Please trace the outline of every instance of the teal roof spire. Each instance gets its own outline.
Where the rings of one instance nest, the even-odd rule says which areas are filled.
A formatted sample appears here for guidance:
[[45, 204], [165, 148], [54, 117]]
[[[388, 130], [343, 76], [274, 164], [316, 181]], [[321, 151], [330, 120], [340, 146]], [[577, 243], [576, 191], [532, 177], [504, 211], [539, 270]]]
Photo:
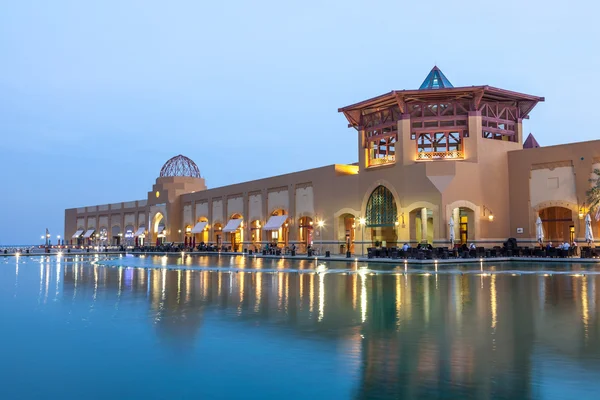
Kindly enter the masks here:
[[440, 69], [436, 66], [434, 66], [425, 79], [419, 89], [419, 90], [436, 89], [453, 88], [453, 86]]

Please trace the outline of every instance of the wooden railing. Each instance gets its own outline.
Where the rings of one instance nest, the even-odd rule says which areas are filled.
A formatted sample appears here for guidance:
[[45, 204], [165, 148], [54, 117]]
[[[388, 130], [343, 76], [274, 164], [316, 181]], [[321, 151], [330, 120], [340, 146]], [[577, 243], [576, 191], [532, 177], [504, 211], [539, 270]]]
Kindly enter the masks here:
[[380, 158], [375, 158], [369, 159], [369, 166], [377, 166], [382, 165], [391, 164], [395, 163], [395, 155], [390, 155]]
[[464, 159], [464, 155], [463, 151], [453, 150], [454, 151], [431, 152], [417, 152], [417, 160], [429, 160], [452, 159]]

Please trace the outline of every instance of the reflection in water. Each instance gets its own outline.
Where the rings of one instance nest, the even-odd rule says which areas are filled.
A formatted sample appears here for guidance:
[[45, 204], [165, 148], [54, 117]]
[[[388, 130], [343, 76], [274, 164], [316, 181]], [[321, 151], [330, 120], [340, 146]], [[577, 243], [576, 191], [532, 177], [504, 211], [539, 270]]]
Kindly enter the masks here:
[[[299, 359], [297, 368], [302, 369], [304, 362], [325, 363], [332, 357], [349, 357], [336, 366], [350, 383], [352, 398], [439, 398], [442, 393], [444, 398], [546, 398], [544, 387], [577, 382], [577, 386], [597, 390], [600, 386], [565, 368], [560, 376], [550, 378], [539, 370], [550, 359], [559, 366], [571, 366], [600, 373], [600, 334], [595, 287], [600, 275], [542, 275], [480, 274], [450, 275], [406, 274], [401, 267], [392, 273], [372, 275], [367, 269], [358, 269], [358, 273], [337, 273], [320, 266], [312, 272], [300, 273], [279, 271], [290, 267], [281, 260], [276, 263], [278, 271], [253, 270], [251, 261], [241, 264], [247, 271], [170, 270], [124, 267], [108, 268], [92, 265], [83, 257], [64, 257], [60, 262], [44, 259], [40, 263], [38, 302], [46, 303], [49, 287], [56, 287], [55, 298], [72, 304], [90, 302], [96, 309], [111, 308], [117, 313], [143, 314], [141, 307], [149, 314], [145, 328], [160, 341], [161, 347], [178, 354], [179, 359], [190, 357], [204, 329], [214, 331], [217, 321], [226, 321], [229, 325], [218, 325], [224, 340], [235, 340], [264, 354], [269, 354], [269, 341], [262, 342], [241, 334], [252, 328], [255, 335], [283, 339], [290, 349], [298, 347], [312, 355], [307, 359]], [[334, 349], [327, 359], [318, 357], [312, 348], [322, 342]], [[23, 270], [32, 270], [15, 265], [15, 291], [24, 290]], [[222, 356], [236, 360], [235, 350], [223, 347]], [[298, 269], [313, 269], [314, 263], [300, 264]], [[191, 256], [184, 256], [182, 263], [188, 264]], [[38, 285], [34, 274], [34, 294]]]

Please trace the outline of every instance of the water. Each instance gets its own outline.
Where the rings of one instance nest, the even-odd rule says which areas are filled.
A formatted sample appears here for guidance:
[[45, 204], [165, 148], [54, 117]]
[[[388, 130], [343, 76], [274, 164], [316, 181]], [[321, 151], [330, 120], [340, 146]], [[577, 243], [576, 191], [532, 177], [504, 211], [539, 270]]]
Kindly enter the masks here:
[[0, 391], [2, 399], [61, 398], [228, 399], [232, 398], [341, 399], [531, 399], [596, 398], [600, 385], [600, 325], [598, 321], [599, 267], [578, 265], [491, 264], [451, 267], [405, 268], [403, 262], [397, 265], [252, 259], [237, 257], [134, 257], [81, 256], [61, 257], [0, 257]]

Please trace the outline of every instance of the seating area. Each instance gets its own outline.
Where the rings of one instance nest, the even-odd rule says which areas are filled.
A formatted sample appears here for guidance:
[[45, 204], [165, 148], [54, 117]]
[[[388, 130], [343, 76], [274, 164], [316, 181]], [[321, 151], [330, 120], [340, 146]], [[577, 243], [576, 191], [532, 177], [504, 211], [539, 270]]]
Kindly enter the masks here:
[[496, 246], [491, 248], [479, 247], [469, 249], [465, 246], [455, 246], [454, 248], [444, 247], [431, 248], [421, 247], [411, 247], [405, 250], [396, 247], [386, 248], [379, 248], [371, 247], [367, 249], [367, 255], [368, 259], [379, 258], [404, 259], [427, 260], [435, 259], [482, 258], [509, 257], [564, 258], [578, 257], [585, 258], [593, 258], [600, 257], [600, 249], [592, 248], [588, 246], [578, 248], [572, 247], [567, 250], [556, 248], [543, 249], [540, 247], [520, 247]]

